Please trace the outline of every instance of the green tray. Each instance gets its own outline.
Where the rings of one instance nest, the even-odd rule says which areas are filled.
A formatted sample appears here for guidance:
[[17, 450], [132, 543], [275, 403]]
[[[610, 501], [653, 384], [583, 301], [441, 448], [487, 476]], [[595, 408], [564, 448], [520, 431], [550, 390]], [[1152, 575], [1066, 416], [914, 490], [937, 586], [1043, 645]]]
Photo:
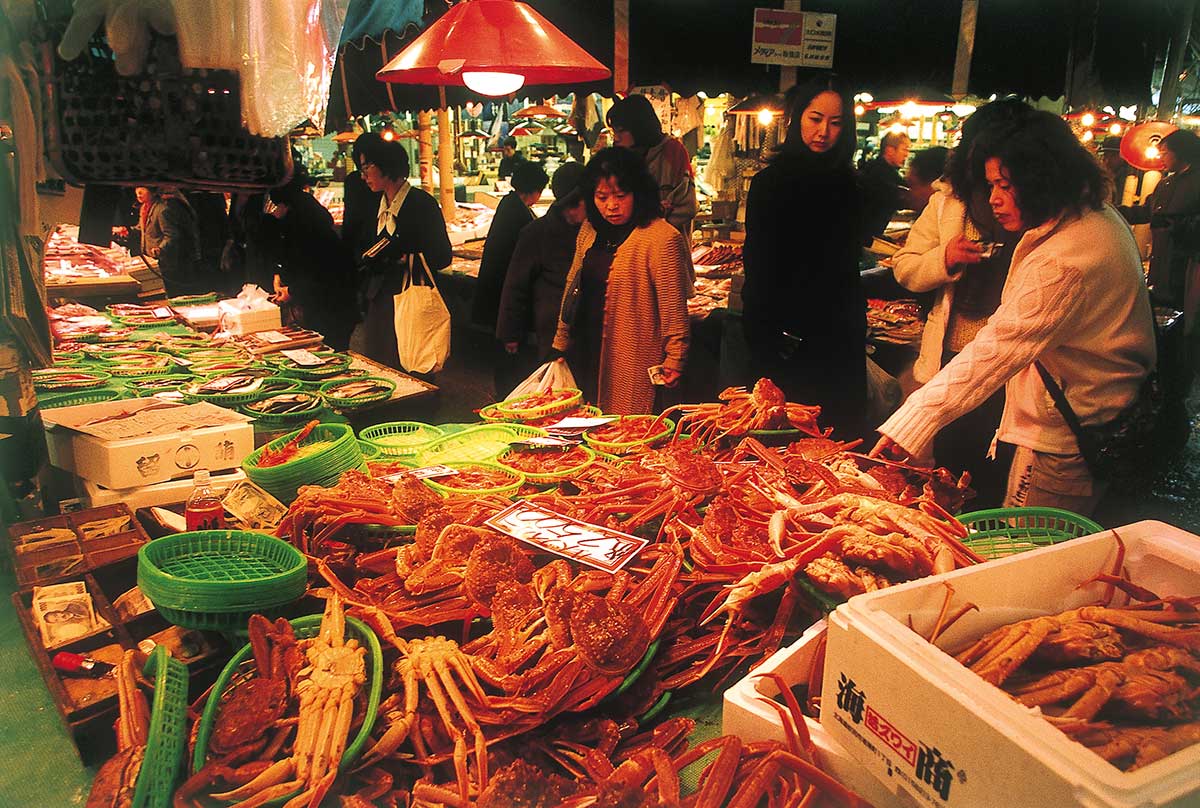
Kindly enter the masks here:
[[[621, 455], [640, 448], [652, 446], [656, 442], [661, 441], [668, 437], [675, 429], [675, 423], [670, 419], [663, 419], [663, 427], [655, 433], [644, 438], [632, 441], [618, 442], [607, 441], [595, 438], [590, 435], [591, 429], [587, 430], [583, 433], [583, 439], [592, 449], [614, 455]], [[606, 426], [628, 420], [644, 420], [652, 422], [658, 417], [651, 415], [620, 416], [617, 421], [609, 422]]]
[[105, 402], [121, 398], [121, 393], [115, 390], [103, 389], [86, 390], [77, 392], [42, 396], [38, 398], [38, 406], [42, 409], [49, 409]]
[[526, 479], [524, 473], [503, 467], [495, 463], [474, 461], [460, 462], [451, 462], [443, 463], [452, 468], [481, 468], [493, 471], [502, 472], [510, 477], [510, 482], [503, 485], [484, 488], [461, 488], [454, 485], [455, 476], [451, 476], [434, 479], [428, 479], [424, 481], [427, 485], [440, 493], [451, 495], [470, 496], [498, 495], [505, 496], [515, 493], [524, 484]]
[[[345, 619], [347, 635], [358, 639], [367, 650], [365, 661], [368, 678], [366, 707], [361, 725], [356, 735], [348, 741], [339, 765], [339, 772], [346, 773], [363, 752], [376, 722], [385, 672], [381, 645], [376, 635], [366, 624], [348, 615]], [[192, 760], [193, 769], [197, 771], [206, 764], [207, 749], [222, 696], [231, 683], [249, 675], [254, 665], [251, 646], [247, 644], [229, 661], [214, 684], [200, 719]], [[322, 615], [312, 615], [290, 621], [297, 639], [315, 637], [319, 633]], [[295, 795], [288, 794], [271, 803], [278, 804]]]
[[1044, 507], [1004, 508], [983, 510], [957, 516], [972, 534], [963, 543], [984, 558], [994, 559], [1104, 531], [1103, 527], [1090, 519], [1066, 510]]
[[417, 455], [425, 445], [445, 435], [441, 428], [424, 423], [402, 421], [378, 424], [362, 429], [359, 434], [360, 440], [376, 448], [382, 456], [390, 458], [412, 457]]
[[132, 804], [149, 808], [170, 808], [185, 754], [188, 727], [187, 718], [189, 677], [187, 666], [182, 662], [173, 658], [165, 645], [157, 645], [150, 654], [142, 672], [148, 677], [153, 677], [155, 682], [154, 694], [144, 760], [138, 774]]
[[[329, 405], [342, 410], [353, 409], [386, 400], [390, 397], [395, 390], [396, 386], [395, 382], [381, 377], [364, 376], [351, 379], [336, 379], [322, 384], [319, 389], [321, 395]], [[386, 388], [384, 391], [367, 396], [353, 397], [346, 397], [335, 395], [334, 390], [343, 385], [366, 381], [378, 383]]]

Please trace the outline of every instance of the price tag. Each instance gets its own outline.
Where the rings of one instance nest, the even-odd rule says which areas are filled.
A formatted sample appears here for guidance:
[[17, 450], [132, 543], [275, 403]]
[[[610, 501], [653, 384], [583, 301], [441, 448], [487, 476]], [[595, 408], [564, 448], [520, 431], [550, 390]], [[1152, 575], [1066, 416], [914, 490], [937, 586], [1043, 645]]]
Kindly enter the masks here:
[[535, 450], [552, 450], [565, 451], [580, 444], [579, 439], [570, 439], [558, 437], [542, 437], [538, 436], [510, 443], [513, 448]]
[[648, 540], [578, 520], [528, 502], [517, 502], [489, 519], [486, 525], [542, 550], [612, 573], [617, 572], [649, 544]]
[[282, 343], [290, 341], [289, 337], [277, 331], [271, 330], [259, 332], [254, 336], [261, 340], [271, 344]]
[[162, 319], [173, 318], [174, 314], [170, 308], [164, 307], [157, 307], [153, 309], [153, 315], [158, 318]]
[[308, 367], [313, 367], [325, 364], [326, 360], [313, 354], [309, 351], [304, 349], [282, 350], [281, 354], [290, 359], [298, 365]]
[[596, 417], [570, 417], [564, 418], [557, 422], [544, 427], [547, 432], [559, 434], [575, 434], [580, 433], [591, 427], [605, 424], [618, 418], [618, 416], [598, 416]]
[[436, 465], [397, 472], [378, 478], [390, 482], [395, 482], [403, 478], [426, 479], [431, 479], [458, 475], [458, 470], [444, 465]]
[[186, 367], [190, 367], [193, 363], [191, 360], [178, 356], [174, 358], [174, 362], [179, 365]]

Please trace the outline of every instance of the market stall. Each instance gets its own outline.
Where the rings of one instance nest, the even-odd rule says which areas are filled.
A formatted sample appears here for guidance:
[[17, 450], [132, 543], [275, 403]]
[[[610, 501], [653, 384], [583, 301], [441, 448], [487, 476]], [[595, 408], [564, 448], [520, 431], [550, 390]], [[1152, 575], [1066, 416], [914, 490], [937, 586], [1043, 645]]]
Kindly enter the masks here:
[[122, 298], [131, 297], [148, 298], [162, 296], [164, 289], [156, 259], [131, 255], [127, 249], [115, 243], [104, 247], [78, 242], [78, 225], [61, 224], [47, 237], [43, 257], [43, 265], [47, 294], [50, 298]]

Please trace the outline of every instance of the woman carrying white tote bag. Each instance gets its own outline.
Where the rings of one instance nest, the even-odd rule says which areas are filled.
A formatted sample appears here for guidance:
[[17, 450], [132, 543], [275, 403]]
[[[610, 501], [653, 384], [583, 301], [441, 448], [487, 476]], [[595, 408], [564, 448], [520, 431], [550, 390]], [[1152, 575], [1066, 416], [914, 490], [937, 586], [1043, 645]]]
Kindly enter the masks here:
[[[451, 321], [450, 314], [435, 284], [433, 276], [422, 254], [409, 255], [409, 268], [399, 293], [394, 296], [394, 322], [397, 350], [401, 367], [410, 373], [427, 374], [440, 372], [451, 353]], [[415, 278], [419, 263], [421, 275]]]

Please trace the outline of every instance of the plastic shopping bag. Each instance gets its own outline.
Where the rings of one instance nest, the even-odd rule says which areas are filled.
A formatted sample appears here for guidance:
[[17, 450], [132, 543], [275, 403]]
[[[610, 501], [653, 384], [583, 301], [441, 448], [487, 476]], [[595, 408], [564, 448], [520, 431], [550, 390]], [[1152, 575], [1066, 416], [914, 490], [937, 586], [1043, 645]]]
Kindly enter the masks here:
[[572, 388], [576, 387], [574, 378], [566, 362], [562, 360], [553, 360], [543, 364], [527, 377], [504, 399], [509, 400], [526, 395], [558, 389]]
[[[450, 314], [434, 283], [432, 275], [422, 255], [410, 256], [410, 269], [400, 293], [394, 296], [394, 327], [400, 364], [406, 371], [424, 374], [440, 371], [450, 355], [451, 335]], [[418, 262], [429, 285], [414, 285], [412, 276]]]

